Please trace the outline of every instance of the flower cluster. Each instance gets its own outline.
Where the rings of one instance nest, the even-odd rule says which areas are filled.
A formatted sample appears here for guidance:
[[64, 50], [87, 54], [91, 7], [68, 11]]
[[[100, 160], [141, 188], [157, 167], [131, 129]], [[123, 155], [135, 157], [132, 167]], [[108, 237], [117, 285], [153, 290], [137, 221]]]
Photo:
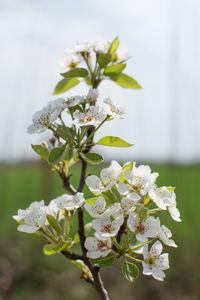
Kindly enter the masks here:
[[85, 200], [83, 194], [84, 193], [76, 193], [74, 196], [66, 194], [64, 194], [55, 199], [50, 202], [48, 206], [46, 206], [43, 200], [39, 202], [35, 201], [25, 210], [19, 209], [18, 211], [18, 215], [12, 217], [19, 223], [18, 230], [24, 232], [29, 233], [33, 233], [44, 227], [45, 225], [49, 225], [47, 218], [47, 215], [51, 215], [57, 219], [62, 219], [66, 211], [73, 211], [80, 207], [84, 204]]
[[[88, 236], [85, 241], [85, 247], [87, 250], [87, 257], [91, 259], [96, 259], [101, 257], [105, 257], [110, 253], [115, 253], [120, 248], [119, 256], [128, 253], [138, 249], [143, 256], [142, 262], [144, 275], [151, 275], [158, 280], [163, 280], [165, 276], [164, 271], [169, 268], [168, 253], [161, 254], [162, 250], [162, 246], [161, 242], [168, 246], [177, 247], [176, 243], [171, 239], [172, 235], [171, 232], [165, 225], [161, 225], [159, 217], [156, 218], [151, 215], [161, 210], [168, 210], [174, 220], [180, 221], [180, 214], [176, 206], [176, 202], [174, 190], [170, 187], [157, 187], [156, 180], [158, 173], [151, 173], [150, 167], [142, 165], [137, 168], [134, 162], [130, 162], [121, 167], [117, 161], [112, 161], [110, 167], [102, 169], [100, 176], [91, 175], [86, 178], [86, 183], [92, 192], [96, 196], [95, 200], [92, 204], [84, 199], [83, 193], [77, 193], [73, 195], [64, 194], [51, 201], [47, 207], [43, 200], [39, 202], [34, 202], [25, 210], [18, 209], [18, 215], [13, 218], [20, 223], [17, 230], [29, 233], [33, 233], [39, 230], [46, 232], [46, 227], [50, 226], [48, 215], [52, 216], [56, 220], [61, 221], [65, 216], [67, 212], [72, 212], [84, 205], [85, 209], [93, 219], [91, 225], [95, 232], [93, 236]], [[117, 238], [121, 229], [126, 236], [126, 241], [124, 245], [118, 244]], [[148, 244], [153, 243], [149, 252], [148, 250]], [[158, 208], [152, 208], [153, 203]]]
[[[47, 106], [42, 109], [34, 114], [32, 120], [32, 124], [27, 128], [27, 132], [31, 134], [36, 133], [40, 133], [44, 132], [47, 128], [51, 129], [51, 127], [65, 109], [71, 111], [73, 119], [73, 124], [77, 126], [97, 126], [106, 119], [114, 119], [116, 118], [121, 119], [125, 113], [123, 109], [119, 107], [108, 96], [102, 101], [97, 98], [99, 94], [97, 89], [93, 89], [91, 88], [86, 96], [76, 96], [70, 97], [65, 100], [64, 98], [59, 98], [53, 101], [48, 102]], [[86, 104], [88, 105], [86, 109]]]
[[39, 202], [34, 202], [25, 210], [19, 209], [18, 211], [18, 215], [12, 217], [21, 224], [18, 226], [18, 230], [23, 232], [32, 233], [33, 233], [39, 230], [46, 222], [46, 207], [43, 200]]
[[[83, 62], [85, 57], [89, 58], [90, 61], [92, 57], [92, 56], [107, 53], [111, 45], [111, 41], [99, 38], [93, 41], [82, 43], [78, 43], [73, 50], [67, 48], [65, 52], [65, 55], [62, 57], [60, 65], [64, 68], [74, 68], [82, 62]], [[115, 54], [115, 60], [118, 64], [119, 63], [126, 61], [129, 57], [128, 50], [124, 48], [121, 49], [118, 49]]]
[[[101, 171], [100, 178], [93, 175], [87, 177], [86, 183], [92, 192], [98, 196], [93, 206], [87, 202], [84, 206], [87, 211], [93, 219], [92, 226], [95, 230], [94, 238], [89, 237], [86, 239], [85, 246], [88, 250], [87, 255], [91, 258], [95, 258], [107, 255], [113, 248], [113, 244], [121, 229], [123, 228], [129, 242], [125, 244], [125, 251], [129, 252], [134, 241], [138, 242], [136, 248], [140, 247], [143, 251], [143, 274], [148, 275], [152, 275], [155, 279], [162, 280], [165, 276], [163, 270], [168, 269], [168, 254], [161, 254], [162, 250], [161, 240], [167, 246], [178, 247], [171, 238], [171, 232], [165, 225], [161, 225], [159, 217], [156, 218], [150, 214], [155, 214], [158, 210], [168, 210], [174, 220], [180, 221], [180, 214], [176, 206], [176, 202], [174, 190], [170, 187], [157, 187], [156, 180], [158, 173], [151, 173], [150, 167], [142, 165], [138, 167], [133, 163], [128, 163], [121, 167], [116, 161], [112, 161], [110, 167], [106, 168]], [[109, 205], [106, 192], [109, 192], [115, 202]], [[150, 252], [148, 252], [148, 244], [155, 242], [151, 248]], [[156, 208], [148, 208], [154, 204], [158, 207]]]
[[47, 208], [47, 212], [51, 215], [58, 217], [58, 215], [62, 214], [66, 211], [73, 211], [80, 207], [84, 204], [85, 200], [83, 194], [84, 193], [76, 193], [76, 194], [72, 196], [73, 195], [63, 194], [63, 195], [58, 197], [50, 202]]
[[[100, 154], [90, 151], [95, 144], [113, 147], [129, 147], [133, 145], [120, 138], [113, 136], [106, 136], [95, 142], [94, 135], [106, 121], [124, 118], [125, 110], [119, 106], [108, 97], [100, 100], [98, 87], [103, 80], [107, 79], [125, 88], [140, 89], [141, 87], [135, 79], [123, 72], [129, 55], [126, 49], [118, 49], [119, 45], [118, 36], [112, 41], [100, 39], [76, 45], [73, 50], [67, 49], [66, 54], [62, 59], [61, 65], [68, 70], [61, 74], [62, 78], [55, 87], [54, 94], [62, 94], [82, 81], [91, 87], [87, 94], [63, 98], [59, 98], [49, 102], [44, 108], [33, 115], [32, 123], [27, 129], [28, 134], [41, 133], [49, 129], [53, 135], [49, 140], [49, 145], [46, 141], [39, 145], [32, 145], [33, 150], [45, 161], [50, 165], [52, 171], [56, 171], [62, 181], [63, 188], [68, 192], [52, 200], [47, 206], [43, 201], [33, 203], [25, 210], [19, 209], [17, 215], [12, 217], [19, 223], [18, 230], [27, 233], [36, 233], [44, 235], [48, 241], [43, 250], [45, 254], [50, 255], [57, 253], [61, 253], [68, 258], [82, 270], [84, 278], [96, 287], [102, 286], [98, 272], [100, 267], [110, 265], [118, 258], [122, 257], [124, 261], [122, 269], [125, 278], [132, 282], [137, 276], [138, 270], [134, 262], [140, 262], [143, 266], [143, 275], [151, 275], [158, 280], [162, 280], [166, 277], [164, 271], [169, 268], [168, 252], [162, 254], [163, 244], [173, 247], [178, 247], [172, 238], [172, 233], [160, 220], [156, 213], [162, 211], [167, 211], [175, 221], [180, 222], [180, 213], [176, 206], [176, 196], [173, 187], [160, 187], [155, 183], [159, 173], [152, 173], [149, 166], [141, 165], [137, 167], [135, 162], [129, 162], [121, 166], [117, 161], [113, 160], [109, 167], [102, 169], [99, 177], [91, 174], [87, 176], [86, 169], [88, 163], [95, 165], [103, 162], [103, 158]], [[81, 162], [80, 180], [78, 186], [74, 187], [71, 182], [72, 171], [71, 167], [79, 161]], [[95, 196], [87, 200], [82, 192], [85, 184]], [[79, 242], [82, 254], [77, 254], [73, 246]], [[86, 211], [92, 220], [89, 224], [84, 224]], [[64, 114], [71, 119], [71, 127], [65, 124]], [[78, 231], [74, 235], [74, 230], [77, 226], [74, 220], [78, 216]], [[101, 295], [105, 293], [106, 289], [102, 288]], [[78, 65], [84, 63], [83, 68]], [[142, 255], [140, 260], [137, 255]]]

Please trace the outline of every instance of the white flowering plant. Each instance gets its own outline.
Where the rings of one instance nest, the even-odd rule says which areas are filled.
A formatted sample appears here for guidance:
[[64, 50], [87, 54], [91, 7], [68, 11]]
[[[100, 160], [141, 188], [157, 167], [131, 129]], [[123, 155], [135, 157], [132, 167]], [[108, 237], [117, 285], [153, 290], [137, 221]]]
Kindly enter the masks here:
[[[102, 81], [108, 79], [125, 88], [137, 89], [141, 88], [136, 80], [122, 72], [126, 67], [129, 56], [125, 49], [118, 49], [119, 44], [118, 37], [112, 42], [101, 39], [77, 45], [74, 50], [67, 49], [66, 54], [62, 59], [62, 67], [69, 69], [61, 74], [63, 78], [56, 86], [53, 94], [59, 94], [65, 92], [83, 81], [91, 87], [86, 95], [61, 98], [48, 102], [47, 106], [33, 115], [32, 123], [27, 130], [30, 134], [43, 132], [48, 129], [53, 135], [49, 142], [44, 142], [40, 145], [32, 145], [33, 150], [60, 176], [65, 193], [52, 200], [49, 204], [45, 205], [44, 201], [34, 202], [25, 210], [19, 209], [17, 215], [12, 217], [19, 223], [18, 230], [31, 234], [40, 234], [46, 237], [48, 242], [43, 248], [45, 255], [61, 254], [81, 269], [81, 277], [93, 285], [102, 299], [109, 299], [109, 295], [104, 286], [100, 276], [100, 269], [112, 265], [117, 259], [122, 258], [122, 271], [125, 278], [132, 283], [139, 275], [137, 264], [142, 264], [144, 275], [151, 275], [156, 279], [162, 281], [165, 277], [164, 271], [169, 268], [168, 253], [161, 254], [163, 248], [162, 244], [173, 247], [178, 247], [171, 238], [171, 232], [165, 225], [161, 225], [160, 218], [155, 216], [158, 211], [167, 211], [175, 221], [181, 221], [179, 212], [176, 206], [176, 196], [173, 187], [158, 187], [156, 181], [159, 173], [152, 173], [150, 167], [146, 165], [136, 166], [136, 162], [130, 162], [120, 165], [116, 160], [112, 161], [109, 167], [101, 169], [100, 177], [86, 173], [88, 164], [96, 165], [103, 162], [103, 156], [91, 150], [95, 145], [113, 147], [131, 147], [131, 144], [118, 137], [112, 136], [106, 136], [95, 142], [95, 134], [105, 122], [116, 119], [123, 119], [126, 112], [108, 97], [103, 100], [100, 100], [98, 87]], [[70, 183], [74, 172], [70, 168], [80, 161], [80, 181], [77, 188]], [[86, 184], [93, 194], [93, 198], [87, 199], [82, 190]], [[63, 120], [63, 115], [72, 121], [72, 126], [68, 127]], [[93, 221], [86, 223], [84, 216], [87, 211]], [[74, 226], [78, 224], [78, 230], [74, 234]], [[79, 251], [74, 251], [78, 248], [73, 245], [79, 245]]]

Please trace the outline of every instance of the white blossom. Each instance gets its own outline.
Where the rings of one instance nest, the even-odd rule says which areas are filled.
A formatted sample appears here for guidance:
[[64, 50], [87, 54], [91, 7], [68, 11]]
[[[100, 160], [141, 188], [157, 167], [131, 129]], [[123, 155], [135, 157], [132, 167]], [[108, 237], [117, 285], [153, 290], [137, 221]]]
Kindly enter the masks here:
[[117, 189], [120, 194], [124, 196], [125, 195], [129, 194], [130, 190], [129, 185], [123, 182], [119, 182], [117, 185]]
[[124, 214], [128, 214], [134, 211], [136, 208], [138, 201], [142, 198], [136, 193], [130, 193], [130, 194], [122, 198], [121, 202], [121, 206], [123, 210], [126, 213]]
[[164, 186], [160, 188], [155, 188], [150, 190], [149, 192], [149, 196], [158, 207], [164, 210], [168, 209], [171, 216], [174, 220], [179, 222], [181, 221], [180, 217], [180, 213], [176, 207], [176, 195], [174, 191], [173, 191], [171, 187], [166, 187]]
[[68, 98], [66, 101], [66, 106], [69, 107], [73, 107], [80, 104], [84, 102], [85, 99], [84, 96], [82, 96], [76, 95], [78, 96], [73, 96]]
[[158, 207], [165, 210], [167, 206], [167, 204], [170, 204], [174, 203], [175, 199], [175, 195], [174, 191], [172, 191], [170, 192], [167, 187], [163, 186], [163, 187], [152, 189], [149, 192], [149, 196]]
[[87, 53], [91, 54], [91, 52], [98, 54], [106, 53], [108, 51], [111, 44], [112, 43], [108, 40], [102, 39], [103, 38], [98, 38], [98, 39], [88, 42], [82, 43], [78, 43], [75, 47], [75, 52], [80, 53]]
[[101, 196], [99, 197], [98, 197], [94, 204], [95, 205], [92, 205], [88, 203], [85, 204], [84, 207], [88, 213], [89, 213], [91, 217], [96, 218], [97, 218], [103, 215], [106, 209], [106, 203], [105, 199]]
[[116, 54], [117, 58], [117, 62], [120, 63], [126, 60], [130, 57], [128, 50], [129, 49], [123, 48], [119, 48], [121, 49], [117, 49]]
[[159, 221], [158, 217], [156, 220], [154, 217], [150, 216], [145, 219], [141, 221], [136, 213], [132, 212], [134, 213], [129, 214], [128, 220], [127, 221], [127, 225], [132, 232], [137, 232], [136, 237], [137, 240], [143, 242], [149, 241], [148, 240], [148, 238], [152, 238], [157, 236], [158, 235], [159, 227]]
[[104, 257], [108, 255], [112, 250], [111, 248], [112, 244], [111, 239], [109, 238], [103, 240], [96, 238], [98, 237], [93, 237], [89, 236], [91, 237], [87, 237], [85, 241], [85, 247], [88, 251], [87, 253], [87, 257], [89, 258], [96, 259], [94, 258]]
[[61, 112], [62, 109], [66, 108], [66, 100], [63, 98], [59, 98], [55, 100], [53, 100], [48, 102], [48, 106], [51, 107], [52, 110], [56, 110], [60, 112]]
[[99, 194], [103, 192], [103, 191], [110, 190], [117, 182], [121, 177], [122, 175], [122, 168], [118, 163], [116, 160], [112, 161], [110, 166], [107, 168], [102, 169], [101, 173], [100, 174], [100, 178], [94, 175], [88, 176], [86, 179], [86, 183], [90, 189], [94, 194]]
[[162, 244], [158, 241], [152, 245], [152, 246], [149, 252], [148, 251], [148, 244], [144, 245], [143, 251], [144, 261], [142, 262], [143, 268], [143, 274], [146, 275], [151, 275], [156, 279], [162, 281], [165, 277], [165, 273], [162, 271], [168, 269], [169, 267], [168, 253], [161, 254], [162, 250]]
[[46, 208], [43, 200], [39, 202], [34, 202], [25, 210], [18, 209], [18, 215], [12, 217], [17, 221], [21, 222], [24, 224], [20, 224], [17, 229], [20, 231], [28, 233], [33, 233], [35, 232], [44, 225], [45, 225], [46, 219]]
[[84, 96], [82, 96], [76, 95], [78, 96], [73, 96], [66, 99], [62, 98], [59, 98], [53, 101], [51, 101], [47, 104], [50, 105], [51, 105], [52, 109], [56, 109], [61, 111], [66, 108], [73, 107], [80, 104], [85, 100]]
[[[61, 220], [65, 218], [65, 209], [62, 208], [61, 201], [57, 201], [57, 199], [52, 199], [54, 200], [51, 200], [49, 204], [46, 208], [46, 212], [47, 214], [52, 216], [60, 221]], [[48, 225], [48, 220], [47, 223]]]
[[87, 99], [94, 101], [96, 101], [99, 95], [99, 90], [95, 88], [90, 88], [90, 89], [87, 95]]
[[93, 220], [92, 223], [93, 228], [96, 230], [96, 237], [100, 239], [103, 239], [115, 236], [118, 232], [120, 228], [124, 221], [124, 219], [123, 215], [121, 215], [115, 219], [112, 221], [111, 222], [110, 217], [100, 218]]
[[73, 195], [64, 194], [51, 201], [48, 207], [49, 209], [49, 211], [57, 213], [60, 211], [68, 210], [66, 211], [74, 210], [80, 207], [84, 204], [85, 200], [83, 196], [83, 193], [75, 193], [77, 194]]
[[57, 218], [57, 217], [59, 214], [60, 210], [58, 206], [58, 202], [57, 204], [58, 200], [57, 202], [56, 199], [53, 199], [53, 201], [52, 199], [46, 208], [46, 213], [56, 218]]
[[164, 225], [161, 225], [158, 233], [158, 236], [161, 241], [168, 246], [174, 247], [178, 247], [177, 246], [173, 240], [171, 239], [172, 235], [171, 231]]
[[101, 196], [99, 197], [98, 197], [94, 204], [95, 205], [88, 204], [90, 203], [85, 203], [84, 207], [88, 213], [89, 213], [91, 217], [96, 218], [103, 218], [109, 216], [114, 216], [118, 213], [120, 208], [120, 204], [119, 203], [115, 203], [111, 204], [107, 209], [106, 204], [106, 203], [105, 199]]
[[91, 43], [93, 51], [98, 54], [102, 54], [107, 52], [108, 51], [111, 44], [112, 43], [108, 40], [102, 39], [100, 38], [95, 40]]
[[116, 103], [112, 101], [108, 96], [107, 98], [105, 98], [103, 102], [99, 101], [97, 103], [98, 106], [100, 106], [104, 113], [110, 117], [111, 118], [116, 118], [121, 119], [125, 116], [122, 116], [125, 114], [125, 110], [121, 108], [117, 107]]
[[175, 203], [174, 205], [168, 206], [168, 209], [171, 216], [175, 221], [180, 222], [181, 222], [180, 213], [178, 209], [177, 210]]
[[86, 52], [88, 53], [92, 51], [92, 43], [90, 42], [87, 42], [83, 43], [77, 43], [75, 47], [75, 52], [79, 53]]
[[108, 214], [111, 216], [116, 219], [117, 218], [125, 214], [124, 213], [124, 212], [121, 206], [121, 203], [116, 202], [112, 204], [111, 204], [107, 210], [108, 210]]
[[51, 104], [53, 103], [49, 103], [48, 105], [41, 110], [36, 112], [33, 116], [32, 119], [32, 124], [27, 128], [27, 132], [30, 134], [37, 133], [41, 133], [45, 131], [51, 123], [53, 123], [58, 117], [60, 113], [60, 108], [59, 108], [55, 106]]
[[125, 173], [125, 177], [130, 187], [130, 191], [136, 192], [142, 195], [143, 196], [147, 194], [151, 188], [155, 186], [155, 182], [157, 177], [158, 177], [158, 173], [151, 173], [151, 170], [149, 166], [147, 165], [140, 165], [138, 168], [134, 163], [132, 170], [126, 170]]
[[80, 54], [76, 53], [75, 51], [70, 49], [66, 49], [65, 54], [61, 59], [60, 64], [61, 67], [64, 68], [72, 68], [76, 67], [79, 63], [81, 63], [83, 59]]
[[86, 126], [91, 125], [95, 126], [100, 124], [106, 117], [106, 116], [100, 108], [96, 106], [91, 106], [87, 112], [85, 113], [81, 112], [78, 110], [75, 111], [73, 115], [74, 118], [73, 123], [78, 126]]
[[141, 200], [141, 196], [138, 193], [134, 192], [130, 192], [130, 188], [128, 184], [121, 182], [120, 181], [117, 185], [118, 192], [123, 196], [121, 201], [121, 205], [123, 210], [125, 214], [128, 214], [132, 212], [136, 209], [137, 203]]

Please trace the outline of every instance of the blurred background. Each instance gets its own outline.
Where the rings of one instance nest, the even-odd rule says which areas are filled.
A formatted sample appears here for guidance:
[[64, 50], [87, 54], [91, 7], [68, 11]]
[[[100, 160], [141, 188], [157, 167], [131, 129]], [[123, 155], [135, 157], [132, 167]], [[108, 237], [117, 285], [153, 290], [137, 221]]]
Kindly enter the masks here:
[[[153, 278], [141, 276], [133, 285], [123, 279], [119, 264], [102, 271], [103, 277], [112, 299], [120, 300], [124, 298], [132, 300], [160, 299], [195, 300], [200, 299], [200, 263], [199, 259], [200, 243], [200, 137], [199, 133], [200, 121], [199, 113], [200, 43], [199, 35], [200, 21], [200, 5], [198, 0], [111, 0], [59, 1], [47, 0], [0, 0], [0, 54], [1, 75], [0, 86], [1, 91], [0, 148], [0, 299], [19, 300], [94, 299], [96, 296], [92, 288], [79, 278], [79, 271], [61, 256], [45, 257], [42, 252], [44, 241], [39, 238], [17, 232], [15, 221], [10, 217], [16, 213], [18, 208], [25, 208], [33, 201], [44, 199], [47, 203], [51, 199], [63, 193], [62, 187], [55, 173], [50, 173], [48, 167], [39, 162], [37, 155], [32, 150], [30, 144], [37, 144], [48, 138], [48, 134], [30, 135], [26, 134], [26, 128], [31, 122], [32, 115], [49, 101], [55, 99], [52, 92], [56, 84], [60, 79], [60, 59], [66, 48], [73, 48], [76, 42], [89, 41], [98, 37], [113, 40], [118, 34], [121, 47], [128, 48], [131, 56], [126, 73], [134, 77], [142, 85], [143, 90], [130, 90], [121, 88], [110, 82], [103, 83], [100, 89], [100, 97], [109, 96], [128, 111], [125, 120], [109, 122], [99, 131], [97, 139], [105, 135], [115, 135], [135, 144], [134, 147], [121, 150], [101, 148], [95, 149], [103, 153], [107, 162], [112, 159], [117, 159], [122, 163], [130, 159], [142, 163], [149, 163], [153, 170], [160, 172], [158, 184], [176, 186], [177, 200], [183, 222], [178, 224], [162, 214], [161, 219], [172, 231], [179, 248], [169, 249], [171, 269], [166, 272], [167, 278], [163, 283], [157, 282]], [[83, 84], [69, 91], [66, 96], [87, 94], [88, 88]], [[74, 185], [78, 180], [78, 169], [75, 167]], [[99, 173], [101, 166], [87, 172]]]

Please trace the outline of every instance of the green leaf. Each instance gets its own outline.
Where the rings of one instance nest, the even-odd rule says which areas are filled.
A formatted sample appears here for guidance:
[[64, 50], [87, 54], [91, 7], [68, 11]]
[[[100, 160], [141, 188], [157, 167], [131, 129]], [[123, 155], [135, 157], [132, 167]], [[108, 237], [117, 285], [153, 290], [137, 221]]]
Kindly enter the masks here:
[[45, 246], [44, 244], [43, 250], [44, 254], [48, 256], [51, 255], [56, 254], [56, 251], [53, 250], [51, 245], [50, 244], [46, 244]]
[[[38, 230], [33, 234], [44, 237], [44, 233]], [[17, 222], [21, 224], [20, 220], [19, 222], [18, 220]], [[23, 224], [25, 224], [24, 221]]]
[[97, 199], [97, 197], [92, 197], [94, 198], [87, 199], [85, 202], [90, 204], [93, 205], [94, 205], [94, 204]]
[[96, 153], [80, 153], [80, 155], [83, 159], [85, 161], [91, 164], [99, 164], [104, 161], [103, 157], [100, 155]]
[[144, 206], [146, 206], [150, 201], [151, 200], [149, 196], [146, 196], [144, 200]]
[[72, 88], [80, 83], [80, 81], [76, 78], [65, 78], [60, 81], [59, 81], [54, 90], [53, 94], [59, 94], [63, 93]]
[[99, 65], [102, 69], [103, 68], [105, 67], [111, 62], [112, 58], [112, 54], [108, 53], [104, 53], [100, 55], [98, 59]]
[[48, 161], [48, 158], [49, 152], [46, 148], [41, 145], [31, 145], [32, 149], [37, 153], [39, 154], [41, 159], [45, 161]]
[[52, 164], [56, 164], [62, 160], [68, 161], [72, 158], [73, 152], [73, 150], [70, 144], [68, 144], [63, 146], [54, 148], [49, 154], [48, 161]]
[[72, 160], [70, 160], [69, 167], [74, 166], [72, 165], [76, 164], [76, 161], [77, 163], [79, 159], [79, 155], [77, 151], [74, 155]]
[[106, 136], [99, 140], [96, 144], [101, 145], [112, 147], [130, 147], [134, 145], [132, 144], [130, 144], [125, 141], [122, 139], [118, 137], [110, 136]]
[[167, 187], [168, 191], [170, 192], [175, 190], [177, 188], [175, 187]]
[[126, 163], [123, 167], [123, 173], [121, 179], [118, 181], [123, 183], [124, 181], [125, 183], [125, 179], [126, 181], [124, 174], [125, 176], [125, 171], [128, 170], [132, 170], [133, 164], [133, 162], [130, 162]]
[[77, 163], [79, 159], [79, 155], [77, 151], [74, 155], [75, 156], [71, 155], [73, 156], [68, 163], [68, 168], [70, 168]]
[[83, 77], [83, 78], [88, 76], [88, 72], [87, 69], [83, 68], [75, 68], [70, 70], [67, 72], [59, 74], [64, 77]]
[[48, 214], [47, 215], [47, 219], [49, 223], [53, 228], [59, 235], [61, 234], [61, 230], [60, 226], [54, 217]]
[[113, 54], [117, 49], [119, 45], [119, 40], [117, 36], [113, 41], [108, 51], [109, 53]]
[[88, 277], [89, 278], [91, 279], [92, 277], [92, 275], [89, 269], [82, 260], [71, 260], [71, 262], [81, 269]]
[[59, 162], [61, 159], [59, 158], [61, 158], [64, 151], [63, 147], [57, 147], [53, 149], [49, 154], [49, 155], [48, 159], [49, 163], [55, 164]]
[[87, 85], [92, 86], [92, 82], [87, 78], [85, 78], [85, 81]]
[[122, 87], [126, 88], [135, 89], [140, 89], [142, 88], [136, 80], [129, 76], [123, 73], [119, 73], [121, 74], [113, 74], [109, 75], [109, 78], [116, 83]]
[[77, 232], [74, 237], [73, 242], [74, 244], [80, 242], [80, 237], [78, 233], [79, 232]]
[[91, 259], [90, 261], [95, 265], [99, 267], [106, 267], [112, 265], [114, 262], [114, 258], [112, 254], [109, 254], [109, 255], [105, 257], [101, 257], [96, 259]]
[[71, 145], [69, 144], [67, 144], [64, 153], [63, 151], [63, 156], [62, 160], [66, 161], [70, 161], [71, 157], [72, 159], [73, 153], [73, 149]]
[[82, 270], [84, 271], [85, 267], [86, 269], [87, 267], [82, 260], [71, 260], [71, 262], [77, 266]]
[[63, 250], [70, 245], [71, 241], [70, 239], [69, 241], [63, 242], [60, 243], [55, 246], [53, 246], [49, 244], [44, 245], [43, 250], [44, 254], [48, 256], [53, 255]]
[[125, 69], [126, 65], [127, 64], [117, 64], [109, 66], [104, 69], [104, 75], [110, 76], [108, 75], [118, 74], [120, 73]]
[[132, 282], [137, 278], [139, 273], [138, 269], [136, 265], [130, 262], [125, 261], [124, 263], [123, 261], [122, 267], [122, 271], [124, 276], [128, 281]]

